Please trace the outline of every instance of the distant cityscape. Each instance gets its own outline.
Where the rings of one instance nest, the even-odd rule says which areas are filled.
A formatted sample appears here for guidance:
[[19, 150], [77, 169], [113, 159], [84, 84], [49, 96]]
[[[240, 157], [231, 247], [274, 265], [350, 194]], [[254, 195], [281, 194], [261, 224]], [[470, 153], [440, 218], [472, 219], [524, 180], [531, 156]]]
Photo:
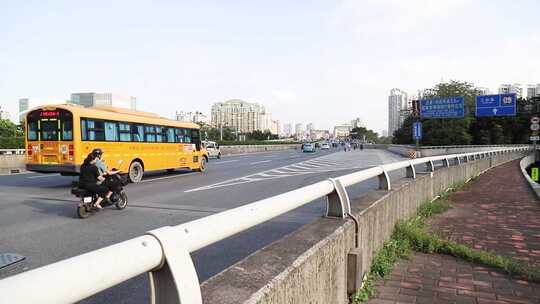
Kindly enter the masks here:
[[[289, 138], [297, 140], [311, 140], [347, 137], [353, 128], [364, 126], [359, 117], [333, 127], [333, 130], [323, 129], [317, 129], [313, 122], [306, 123], [304, 129], [304, 123], [286, 123], [282, 126], [279, 120], [273, 118], [271, 113], [261, 104], [238, 99], [232, 99], [222, 102], [217, 102], [212, 105], [210, 115], [207, 115], [201, 111], [176, 111], [174, 117], [177, 121], [193, 122], [203, 124], [213, 128], [229, 128], [240, 134], [250, 133], [256, 131], [269, 132], [282, 138]], [[137, 101], [136, 97], [112, 93], [86, 92], [82, 93], [71, 93], [69, 99], [55, 98], [19, 98], [19, 106], [18, 121], [22, 122], [26, 113], [31, 109], [43, 105], [72, 103], [86, 107], [116, 107], [137, 110]], [[11, 119], [11, 114], [0, 107], [0, 119]]]
[[[175, 120], [204, 124], [212, 128], [228, 128], [233, 130], [238, 134], [244, 134], [256, 131], [269, 132], [282, 138], [289, 138], [299, 140], [313, 140], [348, 137], [353, 128], [366, 127], [359, 117], [336, 125], [331, 129], [317, 129], [314, 122], [287, 122], [282, 124], [279, 120], [274, 118], [264, 105], [239, 99], [231, 99], [221, 102], [216, 102], [211, 107], [209, 116], [201, 111], [176, 111], [174, 116]], [[55, 98], [19, 98], [19, 111], [17, 118], [19, 122], [23, 120], [24, 116], [28, 110], [41, 105], [71, 103], [87, 107], [100, 107], [107, 106], [125, 108], [137, 111], [137, 97], [107, 92], [71, 93], [69, 99]], [[380, 131], [379, 136], [392, 136], [396, 130], [400, 128], [410, 111], [412, 100], [418, 98], [418, 95], [409, 95], [405, 90], [394, 88], [389, 91], [388, 102], [388, 129]], [[523, 85], [515, 82], [515, 84], [502, 84], [494, 91], [484, 87], [477, 88], [480, 95], [500, 93], [515, 93], [518, 98], [528, 98], [540, 96], [540, 83]], [[0, 119], [12, 119], [11, 114], [0, 106]]]
[[[390, 90], [388, 98], [388, 130], [383, 130], [383, 136], [392, 136], [396, 130], [400, 128], [411, 109], [411, 101], [414, 99], [419, 98], [418, 95], [414, 96], [409, 96], [405, 91], [398, 88], [394, 88]], [[533, 97], [540, 96], [540, 84], [530, 84], [524, 85], [517, 83], [514, 84], [500, 84], [496, 91], [492, 91], [488, 88], [482, 87], [477, 88], [479, 96], [480, 95], [515, 93], [518, 98], [523, 98], [528, 99]]]

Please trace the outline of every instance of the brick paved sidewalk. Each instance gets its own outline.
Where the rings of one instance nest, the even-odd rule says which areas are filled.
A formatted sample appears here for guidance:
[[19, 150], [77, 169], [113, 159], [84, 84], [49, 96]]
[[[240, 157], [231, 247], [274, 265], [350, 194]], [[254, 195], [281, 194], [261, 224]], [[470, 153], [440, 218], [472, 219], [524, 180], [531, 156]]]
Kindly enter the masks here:
[[518, 160], [501, 165], [488, 171], [462, 189], [451, 195], [452, 209], [445, 213], [436, 217], [431, 222], [431, 226], [445, 238], [464, 244], [476, 249], [481, 249], [522, 260], [536, 266], [540, 266], [540, 203], [521, 173]]
[[409, 260], [404, 260], [396, 264], [392, 272], [385, 281], [381, 280], [375, 283], [376, 296], [368, 301], [367, 304], [387, 304], [408, 303], [429, 304], [433, 303], [442, 304], [451, 303], [476, 304], [533, 303], [540, 303], [540, 284], [536, 284], [525, 281], [512, 279], [497, 270], [485, 267], [481, 267], [447, 255], [415, 253]]
[[[487, 171], [462, 189], [451, 195], [452, 209], [430, 221], [432, 229], [444, 237], [477, 249], [481, 249], [516, 258], [535, 266], [540, 266], [540, 203], [521, 174], [518, 161], [513, 161]], [[398, 262], [388, 279], [376, 282], [376, 296], [367, 302], [371, 304], [384, 303], [472, 303], [477, 304], [492, 303], [496, 304], [511, 303], [540, 303], [540, 284], [514, 279], [499, 271], [477, 265], [446, 255], [414, 253], [409, 260]]]

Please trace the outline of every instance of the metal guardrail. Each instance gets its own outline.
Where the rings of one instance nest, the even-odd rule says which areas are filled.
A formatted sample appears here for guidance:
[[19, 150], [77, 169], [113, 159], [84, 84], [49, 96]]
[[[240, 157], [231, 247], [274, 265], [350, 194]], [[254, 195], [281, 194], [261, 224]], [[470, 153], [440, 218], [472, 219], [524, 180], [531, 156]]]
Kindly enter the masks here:
[[[421, 146], [418, 148], [423, 149], [446, 149], [465, 148], [487, 148], [520, 147], [527, 147], [530, 145], [522, 144], [502, 144], [500, 145], [464, 145], [442, 146]], [[414, 145], [406, 145], [390, 144], [387, 146], [402, 147], [416, 148], [416, 146]]]
[[[428, 171], [434, 171], [434, 162], [441, 161], [443, 166], [450, 166], [450, 160], [454, 158], [456, 165], [473, 160], [512, 152], [527, 151], [530, 147], [516, 147], [486, 151], [437, 156], [408, 160], [382, 165], [320, 182], [275, 196], [176, 226], [167, 226], [150, 231], [142, 236], [64, 260], [0, 280], [0, 303], [71, 303], [79, 301], [137, 276], [148, 272], [150, 276], [151, 303], [196, 304], [202, 303], [199, 281], [190, 253], [290, 211], [316, 199], [327, 197], [327, 217], [346, 218], [350, 211], [350, 204], [345, 187], [378, 177], [380, 189], [391, 190], [391, 183], [388, 172], [405, 168], [407, 177], [416, 178], [415, 165], [425, 164]], [[32, 290], [37, 286], [47, 286], [36, 292]], [[49, 283], [54, 279], [54, 284]]]
[[0, 155], [14, 155], [12, 154], [20, 155], [25, 154], [25, 149], [0, 149]]

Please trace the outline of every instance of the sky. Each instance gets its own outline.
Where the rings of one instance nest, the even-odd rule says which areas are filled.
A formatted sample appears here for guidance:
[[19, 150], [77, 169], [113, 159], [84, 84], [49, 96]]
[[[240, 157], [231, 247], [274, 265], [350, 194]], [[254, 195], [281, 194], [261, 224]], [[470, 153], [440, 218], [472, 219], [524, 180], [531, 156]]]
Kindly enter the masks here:
[[433, 0], [247, 1], [109, 1], [14, 1], [0, 0], [0, 106], [16, 116], [19, 98], [68, 98], [72, 92], [113, 92], [137, 97], [138, 109], [173, 118], [175, 111], [201, 111], [209, 116], [211, 104], [237, 98], [263, 104], [280, 123], [314, 123], [317, 129], [326, 129], [359, 117], [368, 128], [381, 132], [388, 125], [388, 93], [394, 87], [413, 93], [442, 81], [461, 80], [494, 90], [502, 83], [540, 83], [540, 25], [538, 21], [540, 2], [536, 0], [498, 1]]

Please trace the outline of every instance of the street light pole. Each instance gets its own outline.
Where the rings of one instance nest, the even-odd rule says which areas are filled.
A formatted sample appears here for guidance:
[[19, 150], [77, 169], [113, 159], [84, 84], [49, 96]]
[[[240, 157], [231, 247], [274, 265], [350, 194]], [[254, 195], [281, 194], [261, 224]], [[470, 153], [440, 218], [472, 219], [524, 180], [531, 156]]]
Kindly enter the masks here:
[[223, 141], [223, 113], [224, 112], [220, 111], [220, 141]]

